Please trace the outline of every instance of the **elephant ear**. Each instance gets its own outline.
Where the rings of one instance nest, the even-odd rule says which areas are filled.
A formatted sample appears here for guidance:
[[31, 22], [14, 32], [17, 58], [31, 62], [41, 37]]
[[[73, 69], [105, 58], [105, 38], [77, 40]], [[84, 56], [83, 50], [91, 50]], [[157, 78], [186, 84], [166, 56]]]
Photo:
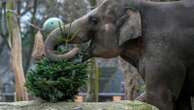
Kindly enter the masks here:
[[128, 16], [125, 18], [128, 18], [122, 21], [124, 21], [121, 26], [120, 29], [119, 41], [119, 45], [121, 45], [127, 41], [131, 39], [134, 39], [142, 35], [141, 22], [141, 18], [139, 12], [135, 11], [128, 10], [127, 13], [128, 14], [123, 16]]

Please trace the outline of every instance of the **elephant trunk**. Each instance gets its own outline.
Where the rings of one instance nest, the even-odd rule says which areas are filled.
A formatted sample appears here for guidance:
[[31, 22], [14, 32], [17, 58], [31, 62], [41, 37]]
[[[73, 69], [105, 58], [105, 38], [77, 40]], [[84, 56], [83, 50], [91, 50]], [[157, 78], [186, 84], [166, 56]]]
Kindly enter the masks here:
[[[55, 50], [57, 46], [59, 46], [61, 44], [65, 43], [65, 37], [67, 37], [65, 33], [61, 31], [61, 28], [57, 28], [57, 29], [50, 33], [48, 37], [45, 42], [45, 54], [47, 58], [51, 60], [56, 61], [67, 59], [71, 59], [72, 58], [78, 53], [80, 49], [76, 47], [69, 51], [69, 52], [62, 54], [61, 54]], [[73, 42], [75, 39], [76, 44], [77, 39], [75, 38], [74, 37]], [[64, 27], [68, 27], [70, 26], [66, 26]]]

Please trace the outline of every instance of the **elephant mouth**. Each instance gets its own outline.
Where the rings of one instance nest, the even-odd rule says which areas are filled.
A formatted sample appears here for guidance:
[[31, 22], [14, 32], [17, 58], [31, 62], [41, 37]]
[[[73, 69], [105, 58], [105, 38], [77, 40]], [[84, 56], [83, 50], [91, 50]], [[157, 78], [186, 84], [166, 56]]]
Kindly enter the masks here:
[[119, 56], [121, 52], [121, 49], [119, 47], [105, 48], [107, 49], [103, 48], [94, 48], [95, 46], [94, 47], [94, 42], [92, 42], [92, 39], [90, 43], [87, 47], [87, 49], [84, 49], [82, 52], [82, 62], [84, 62], [93, 57], [98, 57], [107, 58], [111, 58]]
[[81, 60], [81, 62], [84, 62], [91, 58], [92, 56], [88, 54], [87, 54], [83, 55], [83, 56]]
[[92, 45], [91, 47], [91, 40], [87, 45], [85, 49], [83, 49], [79, 52], [81, 52], [81, 62], [84, 62], [91, 58], [92, 58], [92, 53], [91, 49]]
[[92, 53], [91, 48], [89, 45], [88, 48], [85, 50], [84, 51], [82, 55], [82, 57], [81, 61], [84, 62], [88, 60], [93, 57], [94, 57]]

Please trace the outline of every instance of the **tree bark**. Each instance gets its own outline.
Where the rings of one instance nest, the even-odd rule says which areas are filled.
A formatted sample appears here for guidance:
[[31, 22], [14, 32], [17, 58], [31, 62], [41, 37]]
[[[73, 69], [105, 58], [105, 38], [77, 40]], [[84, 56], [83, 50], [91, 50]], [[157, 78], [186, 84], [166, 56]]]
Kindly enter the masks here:
[[98, 102], [99, 92], [99, 70], [97, 66], [94, 58], [90, 60], [89, 68], [87, 69], [89, 69], [88, 80], [87, 92], [86, 101], [89, 102]]
[[31, 63], [33, 64], [41, 60], [45, 54], [44, 45], [43, 35], [42, 35], [40, 31], [38, 31], [35, 36], [34, 47], [33, 46], [32, 58]]
[[[89, 70], [88, 79], [87, 92], [86, 101], [89, 102], [98, 102], [99, 96], [99, 69], [96, 64], [95, 58], [91, 58], [93, 59], [90, 59], [90, 63], [88, 68]], [[93, 8], [95, 7], [97, 3], [96, 2], [98, 1], [94, 0], [88, 0], [92, 9]]]
[[[11, 53], [12, 61], [11, 60], [13, 70], [15, 74], [15, 79], [16, 83], [15, 88], [16, 86], [16, 100], [19, 101], [28, 100], [27, 89], [25, 87], [25, 79], [22, 63], [22, 54], [21, 37], [19, 27], [16, 16], [14, 14], [10, 14], [8, 17], [9, 30], [10, 36], [12, 39]], [[9, 4], [8, 3], [10, 9], [15, 9], [15, 1], [10, 1]]]
[[140, 89], [140, 80], [142, 80], [140, 75], [138, 73], [135, 67], [132, 66], [132, 65], [125, 61], [121, 58], [119, 58], [119, 67], [124, 73], [125, 90], [125, 91], [127, 99], [132, 100], [133, 100], [139, 95]]
[[[28, 70], [31, 64], [31, 62], [32, 58], [31, 58], [33, 50], [34, 42], [35, 31], [36, 31], [32, 26], [30, 29], [31, 34], [29, 38], [28, 37], [29, 41], [31, 41], [29, 45], [30, 45], [28, 50], [27, 51], [27, 55], [25, 55], [29, 58], [25, 60], [24, 65], [24, 72], [26, 73]], [[33, 9], [31, 21], [31, 24], [35, 25], [36, 23], [36, 16], [38, 1], [37, 0], [33, 0], [33, 5], [32, 9]]]
[[[14, 35], [16, 36], [12, 36], [12, 46], [11, 50], [12, 58], [12, 62], [13, 70], [15, 74], [16, 88], [16, 100], [19, 101], [24, 100], [28, 100], [27, 91], [25, 87], [25, 79], [22, 63], [22, 56], [21, 49], [22, 51], [21, 42], [21, 38], [19, 32], [20, 34], [19, 28], [16, 24], [13, 29], [13, 35]], [[15, 19], [14, 21], [16, 21]]]
[[[12, 46], [11, 50], [12, 58], [12, 62], [13, 70], [15, 74], [16, 86], [16, 100], [19, 101], [24, 100], [28, 100], [27, 92], [25, 86], [25, 78], [23, 69], [22, 64], [22, 56], [21, 49], [22, 51], [21, 42], [21, 38], [19, 32], [20, 34], [19, 28], [16, 24], [13, 29], [13, 35], [14, 35], [16, 36], [12, 36]], [[15, 19], [14, 21], [16, 21]]]

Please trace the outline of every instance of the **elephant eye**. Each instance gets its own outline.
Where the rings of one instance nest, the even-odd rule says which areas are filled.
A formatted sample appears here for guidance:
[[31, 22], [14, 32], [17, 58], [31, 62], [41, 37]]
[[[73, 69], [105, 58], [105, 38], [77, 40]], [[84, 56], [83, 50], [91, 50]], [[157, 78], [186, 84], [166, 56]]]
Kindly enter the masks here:
[[94, 25], [98, 24], [99, 20], [97, 17], [93, 16], [89, 16], [89, 22]]

